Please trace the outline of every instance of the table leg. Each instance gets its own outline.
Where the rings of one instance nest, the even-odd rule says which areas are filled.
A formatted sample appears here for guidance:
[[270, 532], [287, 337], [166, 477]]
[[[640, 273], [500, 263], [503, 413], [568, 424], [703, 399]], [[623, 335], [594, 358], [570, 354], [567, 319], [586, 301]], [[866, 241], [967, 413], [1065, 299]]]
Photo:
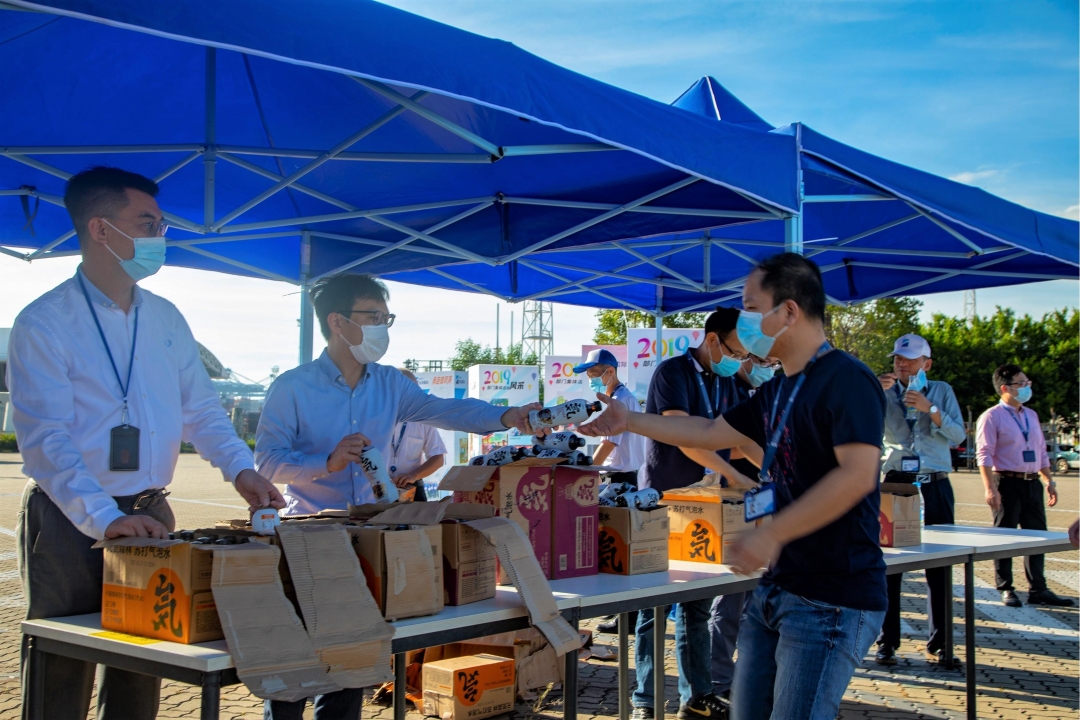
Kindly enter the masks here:
[[[565, 674], [563, 686], [564, 720], [576, 720], [577, 716], [578, 682], [578, 672], [579, 652], [575, 649], [565, 653]], [[571, 613], [570, 623], [576, 633], [579, 625], [580, 610], [576, 608]]]
[[945, 626], [944, 630], [945, 636], [945, 644], [943, 650], [943, 666], [948, 669], [952, 669], [956, 667], [954, 659], [954, 650], [953, 615], [954, 611], [953, 604], [954, 597], [953, 588], [953, 580], [952, 565], [944, 568], [946, 574], [947, 586], [947, 593], [945, 599], [946, 606], [944, 620]]
[[655, 607], [654, 612], [654, 621], [653, 630], [654, 636], [653, 659], [654, 681], [654, 717], [663, 718], [665, 714], [665, 665], [664, 661], [667, 618], [667, 607]]
[[970, 720], [977, 720], [976, 681], [976, 650], [975, 639], [976, 627], [974, 591], [975, 587], [974, 560], [969, 558], [965, 564], [965, 626], [966, 668], [967, 716]]
[[26, 717], [30, 720], [44, 720], [44, 709], [43, 705], [45, 696], [44, 653], [37, 649], [35, 637], [27, 637], [28, 649], [26, 660], [27, 666], [25, 673], [29, 686], [27, 696], [28, 707]]
[[219, 716], [220, 702], [221, 676], [219, 672], [203, 674], [200, 720], [218, 720]]
[[628, 671], [628, 656], [629, 652], [628, 631], [629, 613], [620, 613], [618, 617], [618, 630], [619, 634], [618, 641], [618, 706], [619, 720], [629, 720], [630, 710], [630, 697]]
[[406, 665], [406, 657], [405, 653], [396, 653], [393, 657], [395, 676], [393, 698], [393, 714], [394, 720], [405, 720], [406, 712], [406, 694], [407, 690]]

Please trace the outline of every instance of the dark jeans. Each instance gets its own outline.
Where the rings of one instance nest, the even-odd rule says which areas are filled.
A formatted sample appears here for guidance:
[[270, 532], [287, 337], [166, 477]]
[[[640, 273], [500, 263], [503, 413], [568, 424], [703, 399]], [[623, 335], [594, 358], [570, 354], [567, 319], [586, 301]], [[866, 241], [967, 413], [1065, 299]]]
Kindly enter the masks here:
[[[709, 672], [710, 650], [708, 628], [711, 600], [705, 599], [678, 604], [675, 622], [676, 655], [678, 670], [678, 684], [681, 703], [688, 703], [694, 696], [711, 691]], [[637, 689], [633, 692], [632, 703], [634, 707], [655, 707], [653, 693], [653, 609], [639, 609], [635, 639]], [[661, 621], [666, 624], [668, 611], [665, 607]], [[660, 708], [664, 706], [664, 698], [660, 698]]]
[[[103, 551], [91, 549], [96, 540], [79, 531], [43, 491], [31, 480], [24, 491], [17, 523], [17, 555], [24, 596], [28, 604], [27, 619], [40, 619], [101, 612]], [[93, 663], [55, 655], [44, 655], [42, 671], [46, 680], [43, 717], [53, 720], [86, 720], [96, 669]], [[161, 678], [105, 667], [98, 686], [98, 720], [152, 720], [157, 716]], [[173, 514], [163, 496], [149, 507], [134, 511], [133, 506], [137, 496], [115, 497], [120, 510], [128, 514], [148, 515], [160, 521], [171, 531], [176, 526]], [[26, 673], [28, 648], [25, 636], [22, 645], [23, 707], [25, 717], [28, 682]]]
[[415, 483], [416, 491], [414, 497], [414, 501], [419, 502], [425, 502], [428, 500], [423, 480], [420, 480]]
[[[1021, 529], [1047, 530], [1044, 490], [1042, 483], [1039, 479], [1027, 480], [996, 475], [1001, 501], [1000, 510], [993, 513], [994, 527], [1015, 528], [1019, 525]], [[1025, 573], [1030, 592], [1040, 592], [1047, 588], [1044, 572], [1044, 555], [1028, 555], [1024, 559]], [[1012, 568], [1012, 558], [994, 560], [996, 586], [999, 591], [1014, 590]]]
[[710, 618], [708, 622], [711, 640], [711, 670], [712, 692], [718, 695], [730, 691], [734, 674], [734, 658], [741, 619], [743, 614], [747, 593], [743, 592], [716, 597], [713, 601]]
[[[363, 702], [363, 688], [347, 689], [323, 695], [316, 696], [312, 699], [315, 720], [360, 720]], [[307, 699], [293, 702], [264, 701], [264, 720], [302, 720]]]
[[[926, 648], [931, 652], [938, 652], [944, 648], [945, 640], [944, 632], [946, 613], [951, 611], [952, 581], [950, 568], [932, 568], [926, 570], [929, 612], [929, 635]], [[954, 492], [948, 479], [922, 484], [921, 491], [924, 507], [924, 524], [928, 526], [939, 524], [954, 524]], [[881, 632], [877, 640], [878, 645], [897, 649], [901, 641], [901, 623], [900, 602], [903, 573], [887, 575], [888, 600], [889, 604]], [[889, 482], [895, 482], [896, 478], [888, 478]]]

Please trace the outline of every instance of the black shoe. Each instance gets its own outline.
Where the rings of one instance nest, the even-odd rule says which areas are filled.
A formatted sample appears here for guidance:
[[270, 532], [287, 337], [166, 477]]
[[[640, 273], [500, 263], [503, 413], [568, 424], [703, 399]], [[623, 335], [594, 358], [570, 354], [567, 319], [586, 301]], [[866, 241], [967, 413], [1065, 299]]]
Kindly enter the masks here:
[[1046, 589], [1045, 590], [1034, 592], [1029, 592], [1027, 604], [1032, 605], [1041, 605], [1067, 607], [1072, 607], [1076, 603], [1071, 599], [1059, 597], [1052, 590]]
[[888, 646], [880, 645], [875, 656], [875, 661], [878, 665], [887, 666], [893, 666], [897, 664], [896, 649]]
[[[612, 615], [606, 617], [602, 622], [598, 624], [596, 629], [598, 632], [616, 634], [618, 633], [618, 615]], [[628, 634], [634, 635], [638, 617], [638, 611], [633, 611], [628, 614]]]
[[928, 663], [932, 665], [937, 665], [944, 669], [951, 669], [955, 670], [961, 668], [961, 661], [954, 656], [949, 662], [946, 661], [944, 651], [942, 650], [932, 650], [929, 648], [924, 648], [924, 656]]
[[689, 703], [681, 704], [678, 713], [679, 720], [701, 720], [705, 718], [712, 720], [725, 720], [729, 717], [730, 703], [709, 691], [693, 697]]
[[650, 707], [635, 707], [631, 715], [631, 720], [654, 720], [654, 709]]
[[1013, 590], [1004, 590], [1001, 595], [1003, 604], [1008, 607], [1022, 607], [1022, 602]]

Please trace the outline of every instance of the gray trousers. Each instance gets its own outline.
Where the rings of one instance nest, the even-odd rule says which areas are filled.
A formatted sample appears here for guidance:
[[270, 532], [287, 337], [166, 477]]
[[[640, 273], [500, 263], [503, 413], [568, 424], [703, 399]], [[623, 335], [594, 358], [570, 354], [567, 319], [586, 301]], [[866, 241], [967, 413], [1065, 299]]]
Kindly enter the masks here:
[[734, 673], [734, 657], [741, 619], [748, 593], [744, 592], [715, 597], [713, 602], [709, 622], [711, 642], [711, 668], [712, 692], [717, 695], [730, 691]]
[[[101, 612], [104, 551], [91, 549], [96, 540], [79, 531], [43, 491], [31, 480], [24, 491], [17, 526], [17, 556], [23, 591], [28, 606], [27, 619], [40, 619]], [[84, 661], [48, 654], [42, 656], [45, 682], [44, 717], [50, 720], [86, 720], [97, 666]], [[104, 667], [98, 678], [98, 720], [152, 720], [156, 717], [160, 696], [160, 678]], [[175, 527], [175, 517], [163, 496], [148, 507], [134, 510], [135, 496], [115, 498], [120, 510], [128, 514], [148, 515], [163, 523], [171, 532]], [[27, 664], [28, 647], [25, 636], [22, 645], [23, 715], [25, 719], [28, 683]]]

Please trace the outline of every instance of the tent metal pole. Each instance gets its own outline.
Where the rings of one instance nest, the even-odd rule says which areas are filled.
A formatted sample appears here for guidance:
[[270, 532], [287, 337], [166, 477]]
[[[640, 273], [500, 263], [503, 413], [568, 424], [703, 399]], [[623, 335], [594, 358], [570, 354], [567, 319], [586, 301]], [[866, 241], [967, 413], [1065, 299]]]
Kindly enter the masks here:
[[[565, 285], [554, 287], [524, 298], [518, 300], [522, 302], [534, 299], [572, 287], [579, 287], [585, 283], [605, 277], [633, 277], [631, 276], [622, 276], [617, 273], [645, 264], [639, 260], [616, 268], [607, 272], [591, 269], [587, 271], [595, 274], [577, 281], [566, 281]], [[680, 248], [656, 255], [652, 259], [660, 259], [681, 251], [686, 248]], [[550, 265], [550, 261], [534, 258], [532, 262]], [[642, 282], [642, 278], [632, 278], [636, 282]], [[573, 268], [578, 272], [581, 268]]]
[[472, 205], [491, 200], [489, 196], [468, 198], [375, 209], [278, 219], [269, 221], [225, 226], [219, 220], [217, 232], [245, 232], [259, 230], [353, 219], [366, 218], [375, 215], [382, 215], [412, 212], [464, 205]]
[[[696, 284], [692, 286], [679, 282], [654, 278], [638, 277], [630, 275], [625, 275], [615, 272], [600, 271], [590, 269], [586, 272], [593, 273], [593, 277], [574, 282], [584, 282], [601, 277], [628, 280], [642, 284], [657, 285], [692, 292], [703, 292], [702, 286]], [[542, 265], [555, 269], [576, 272], [583, 272], [583, 268], [565, 264], [552, 262], [537, 258], [531, 258], [530, 263]], [[549, 291], [555, 291], [554, 287]]]
[[504, 146], [498, 148], [502, 157], [573, 153], [620, 150], [620, 148], [602, 143], [573, 143], [569, 144], [532, 145]]
[[[336, 161], [411, 163], [459, 164], [490, 164], [494, 161], [491, 155], [484, 153], [408, 153], [344, 151], [330, 159]], [[219, 152], [237, 155], [245, 155], [287, 158], [314, 159], [322, 155], [324, 151], [308, 149], [292, 149], [235, 145], [219, 145]]]
[[612, 241], [611, 245], [642, 261], [679, 280], [699, 292], [705, 289], [703, 285], [667, 267], [647, 256], [635, 250], [616, 241]]
[[969, 247], [978, 255], [983, 254], [983, 249], [960, 233], [949, 226], [945, 223], [919, 207], [908, 203], [911, 207], [928, 220], [939, 227], [943, 230]]
[[707, 229], [704, 234], [703, 249], [703, 281], [704, 289], [707, 293], [711, 288], [711, 255], [712, 241], [710, 233]]
[[451, 243], [439, 239], [427, 233], [416, 230], [378, 215], [368, 215], [368, 219], [410, 236], [417, 240], [422, 240], [453, 253], [462, 258], [494, 267], [497, 263], [492, 259], [460, 248]]
[[[901, 293], [955, 277], [959, 272], [953, 271], [924, 280], [871, 297], [863, 299], [861, 302], [868, 302], [892, 295], [898, 295]], [[1021, 257], [1027, 253], [1027, 251], [1021, 251], [1016, 253], [975, 265], [973, 269], [978, 269]]]
[[[277, 181], [282, 180], [283, 176], [225, 152], [219, 146], [215, 157], [226, 161], [260, 176]], [[341, 208], [347, 211], [354, 211], [359, 208], [348, 203], [298, 183], [293, 183], [290, 188]]]
[[[311, 236], [368, 246], [385, 247], [395, 244], [390, 242], [360, 237], [355, 237], [331, 233], [323, 233], [316, 231], [311, 231]], [[421, 248], [414, 245], [408, 245], [399, 248], [406, 252], [452, 258], [459, 261], [459, 256], [455, 253], [433, 248]], [[458, 263], [445, 263], [447, 267]]]
[[887, 201], [896, 200], [900, 199], [890, 196], [869, 194], [855, 194], [851, 195], [808, 195], [802, 198], [802, 203], [809, 203], [814, 202], [818, 203], [845, 202]]
[[0, 155], [62, 155], [97, 154], [154, 153], [187, 152], [203, 151], [203, 146], [195, 144], [177, 144], [175, 145], [109, 145], [87, 146], [8, 146], [0, 147]]
[[[671, 215], [747, 219], [770, 220], [777, 219], [774, 214], [762, 212], [721, 210], [705, 208], [685, 208], [648, 205], [648, 206], [627, 208], [625, 212]], [[526, 205], [607, 211], [617, 209], [621, 206], [615, 204], [607, 203], [516, 197], [504, 197], [503, 202]]]
[[232, 259], [206, 250], [198, 246], [189, 246], [180, 248], [182, 249], [212, 259], [225, 264], [245, 270], [262, 278], [283, 282], [294, 285], [298, 283], [294, 278], [289, 278], [253, 265]]
[[503, 296], [491, 290], [470, 282], [454, 276], [436, 267], [427, 268], [428, 271], [469, 288], [483, 294], [490, 295], [506, 302], [518, 302], [514, 298]]
[[299, 364], [311, 362], [313, 353], [313, 309], [310, 299], [310, 261], [311, 237], [309, 232], [305, 231], [301, 234], [300, 301]]
[[987, 277], [996, 277], [1026, 279], [1037, 280], [1075, 279], [1076, 275], [1056, 274], [1051, 275], [1040, 273], [1029, 273], [1010, 271], [994, 271], [971, 268], [961, 268], [955, 269], [936, 267], [920, 267], [881, 263], [877, 263], [853, 260], [848, 263], [849, 265], [880, 269], [886, 269], [904, 271], [930, 273], [946, 273], [958, 275], [967, 275]]
[[[602, 292], [598, 289], [586, 286], [580, 282], [572, 283], [583, 291], [594, 294], [616, 303], [626, 306], [645, 313], [649, 313], [646, 309]], [[544, 268], [532, 264], [524, 260], [518, 262], [523, 266], [552, 277], [560, 281], [567, 282], [566, 278], [559, 275]]]
[[784, 218], [784, 230], [785, 252], [804, 254], [802, 215], [803, 209], [804, 188], [802, 166], [801, 123], [796, 123], [795, 130], [795, 136], [797, 151], [796, 169], [797, 193], [797, 212]]
[[204, 164], [204, 181], [203, 224], [206, 231], [210, 231], [214, 223], [215, 203], [216, 149], [216, 48], [208, 46], [205, 50], [205, 137], [206, 147], [203, 160]]

